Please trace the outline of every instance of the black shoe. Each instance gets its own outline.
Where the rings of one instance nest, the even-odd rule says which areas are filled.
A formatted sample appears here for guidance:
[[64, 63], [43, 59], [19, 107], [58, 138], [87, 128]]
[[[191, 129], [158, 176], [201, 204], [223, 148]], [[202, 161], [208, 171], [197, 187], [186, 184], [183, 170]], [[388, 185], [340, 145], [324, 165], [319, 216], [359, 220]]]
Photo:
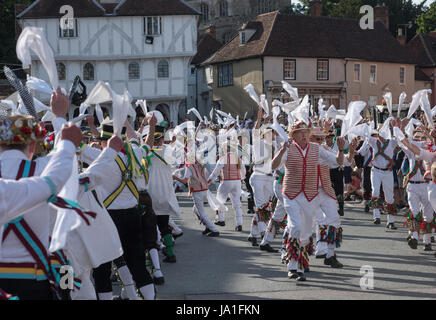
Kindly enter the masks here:
[[224, 227], [225, 226], [225, 222], [223, 221], [215, 221], [214, 224], [219, 226]]
[[431, 238], [431, 243], [434, 243], [435, 241], [435, 239], [433, 235]]
[[249, 236], [248, 241], [251, 242], [252, 246], [258, 246], [258, 245], [257, 241], [255, 237], [250, 237]]
[[364, 210], [367, 214], [370, 210], [370, 209], [368, 205], [365, 205], [365, 208]]
[[247, 214], [254, 214], [254, 210], [252, 209], [248, 209], [247, 212]]
[[170, 263], [176, 263], [176, 256], [174, 255], [172, 256], [166, 256], [163, 260], [163, 262]]
[[373, 222], [376, 226], [377, 225], [381, 224], [381, 222], [380, 218], [375, 218]]
[[260, 245], [260, 250], [270, 252], [277, 252], [279, 251], [273, 248], [268, 244], [265, 245]]
[[343, 266], [343, 264], [342, 264], [337, 260], [336, 256], [331, 256], [333, 257], [327, 258], [324, 261], [325, 266], [326, 265], [330, 265], [333, 268], [342, 268]]
[[165, 282], [164, 277], [153, 277], [153, 281], [155, 285], [163, 285]]
[[204, 235], [206, 235], [212, 232], [213, 231], [208, 228], [207, 228], [201, 233]]
[[322, 254], [320, 255], [316, 255], [316, 259], [325, 259], [326, 258], [326, 254]]
[[412, 238], [408, 241], [408, 246], [409, 244], [410, 248], [414, 249], [417, 249], [418, 245], [418, 240], [413, 238]]
[[183, 232], [177, 235], [172, 235], [174, 240], [175, 239], [176, 239], [182, 236], [183, 234]]
[[235, 228], [235, 231], [241, 232], [242, 231], [242, 227], [243, 226], [239, 225]]
[[430, 243], [429, 244], [425, 244], [424, 251], [432, 251], [432, 247]]
[[291, 279], [297, 279], [299, 275], [298, 276], [297, 270], [289, 270], [288, 274], [288, 278]]
[[298, 274], [297, 272], [298, 276], [296, 280], [299, 281], [306, 281], [306, 277], [305, 277], [304, 273], [298, 272]]
[[208, 235], [208, 237], [218, 237], [219, 236], [219, 232], [210, 232]]
[[386, 226], [387, 229], [396, 230], [397, 230], [397, 227], [393, 224], [395, 223], [388, 223]]

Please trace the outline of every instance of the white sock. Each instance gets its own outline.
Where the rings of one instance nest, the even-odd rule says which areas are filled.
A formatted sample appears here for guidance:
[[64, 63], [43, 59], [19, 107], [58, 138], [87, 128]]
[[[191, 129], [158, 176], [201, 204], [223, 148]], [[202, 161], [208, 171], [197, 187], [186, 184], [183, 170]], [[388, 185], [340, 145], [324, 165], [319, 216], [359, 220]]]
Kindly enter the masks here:
[[155, 270], [154, 275], [154, 276], [159, 278], [162, 277], [163, 277], [163, 275], [160, 268], [160, 263], [157, 249], [154, 248], [149, 250], [149, 254], [153, 264]]
[[414, 231], [412, 234], [412, 238], [419, 240], [418, 239], [418, 232]]
[[423, 236], [423, 240], [424, 244], [430, 244], [431, 242], [431, 238], [432, 234], [424, 234]]
[[130, 300], [138, 300], [138, 297], [136, 292], [136, 288], [131, 274], [130, 271], [127, 266], [124, 266], [120, 268], [119, 267], [118, 272], [120, 278], [123, 283], [127, 296]]
[[394, 223], [395, 221], [395, 216], [388, 214], [387, 221], [388, 219], [388, 223]]
[[98, 293], [98, 299], [101, 300], [112, 300], [113, 296], [112, 292], [106, 292], [104, 293]]
[[149, 284], [149, 285], [144, 286], [140, 288], [139, 289], [139, 290], [143, 296], [145, 300], [154, 300], [155, 297], [154, 286], [153, 284]]

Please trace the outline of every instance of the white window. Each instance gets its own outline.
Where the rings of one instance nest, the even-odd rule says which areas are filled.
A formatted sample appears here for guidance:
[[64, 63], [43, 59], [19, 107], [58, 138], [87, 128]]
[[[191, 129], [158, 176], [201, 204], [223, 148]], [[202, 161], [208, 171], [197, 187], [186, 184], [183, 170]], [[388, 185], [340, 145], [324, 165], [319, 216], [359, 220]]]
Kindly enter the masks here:
[[144, 17], [144, 34], [148, 36], [152, 36], [161, 35], [162, 31], [162, 25], [161, 27], [162, 22], [162, 18], [160, 17]]
[[130, 80], [136, 80], [140, 78], [140, 68], [138, 63], [136, 62], [131, 62], [128, 66], [128, 75]]
[[296, 60], [292, 60], [286, 59], [283, 63], [283, 78], [286, 80], [296, 80]]
[[220, 17], [224, 17], [228, 16], [228, 2], [224, 0], [219, 3], [219, 7]]
[[246, 34], [243, 30], [240, 34], [241, 36], [241, 40], [240, 38], [241, 44], [245, 44], [246, 42]]
[[405, 69], [404, 67], [400, 67], [400, 84], [405, 84]]
[[218, 66], [218, 87], [230, 86], [233, 85], [233, 77], [232, 64], [224, 64], [226, 65], [222, 65]]
[[370, 77], [369, 79], [370, 83], [374, 83], [375, 85], [377, 78], [377, 69], [376, 65], [371, 65], [370, 68]]
[[78, 23], [77, 19], [72, 19], [72, 21], [68, 20], [70, 19], [65, 19], [65, 23], [61, 26], [61, 19], [59, 22], [59, 37], [62, 38], [73, 38], [78, 37]]
[[319, 59], [317, 62], [317, 80], [328, 80], [329, 78], [329, 60]]
[[158, 64], [158, 78], [169, 78], [169, 63], [165, 60], [160, 60]]
[[207, 22], [209, 19], [209, 6], [205, 3], [201, 3], [200, 8], [201, 14], [202, 12], [201, 19], [203, 22]]
[[359, 82], [361, 81], [361, 64], [354, 64], [354, 81]]

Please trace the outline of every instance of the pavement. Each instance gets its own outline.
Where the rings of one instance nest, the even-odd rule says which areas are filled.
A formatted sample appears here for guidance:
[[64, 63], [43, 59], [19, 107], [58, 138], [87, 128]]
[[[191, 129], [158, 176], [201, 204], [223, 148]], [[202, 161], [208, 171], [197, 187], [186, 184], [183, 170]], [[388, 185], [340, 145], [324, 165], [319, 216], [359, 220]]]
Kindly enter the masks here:
[[[186, 193], [176, 193], [183, 212], [181, 219], [175, 221], [183, 230], [184, 234], [176, 240], [175, 251], [177, 263], [172, 264], [161, 262], [161, 268], [165, 278], [165, 284], [157, 287], [157, 300], [255, 300], [259, 299], [290, 300], [296, 299], [335, 300], [398, 300], [402, 299], [413, 300], [436, 299], [436, 259], [433, 252], [424, 252], [421, 240], [417, 250], [412, 250], [406, 242], [407, 230], [403, 225], [405, 219], [400, 213], [396, 219], [397, 230], [386, 230], [386, 216], [382, 214], [382, 222], [379, 226], [372, 223], [372, 213], [365, 213], [362, 204], [346, 202], [345, 215], [341, 218], [343, 230], [343, 244], [337, 251], [338, 260], [345, 265], [342, 269], [334, 269], [323, 264], [324, 260], [310, 257], [310, 271], [305, 282], [298, 282], [288, 279], [286, 265], [280, 263], [280, 253], [270, 253], [262, 251], [247, 241], [250, 231], [252, 215], [246, 213], [248, 204], [243, 200], [243, 232], [234, 231], [235, 224], [234, 215], [230, 202], [227, 203], [229, 210], [226, 214], [226, 227], [219, 227], [220, 237], [213, 238], [202, 235], [204, 229], [193, 213], [193, 203]], [[282, 242], [280, 233], [271, 245], [279, 250]], [[214, 219], [214, 212], [206, 206], [208, 216]], [[432, 246], [436, 251], [436, 242]]]

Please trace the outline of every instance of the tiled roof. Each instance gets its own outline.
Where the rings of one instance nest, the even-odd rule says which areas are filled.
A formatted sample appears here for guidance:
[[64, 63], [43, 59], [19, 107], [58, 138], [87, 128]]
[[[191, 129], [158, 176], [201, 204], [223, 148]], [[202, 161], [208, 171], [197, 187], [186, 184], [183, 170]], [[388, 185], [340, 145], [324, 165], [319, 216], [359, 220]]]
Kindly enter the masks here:
[[248, 24], [247, 28], [256, 28], [256, 34], [244, 45], [239, 45], [239, 37], [235, 37], [231, 42], [220, 50], [209, 63], [217, 63], [243, 59], [256, 56], [306, 57], [339, 58], [351, 58], [372, 61], [415, 64], [415, 60], [410, 56], [408, 52], [390, 33], [381, 22], [376, 22], [374, 30], [364, 30], [360, 28], [358, 20], [283, 14], [275, 12], [261, 15]]
[[416, 35], [413, 39], [408, 42], [406, 46], [409, 52], [415, 59], [417, 64], [421, 67], [436, 67], [436, 37], [434, 33], [430, 34], [425, 34], [419, 33], [421, 34]]
[[191, 63], [194, 65], [198, 65], [202, 63], [207, 59], [210, 57], [221, 48], [222, 44], [216, 40], [217, 39], [208, 33], [206, 33], [199, 39], [197, 47], [197, 53], [195, 57], [193, 59]]

